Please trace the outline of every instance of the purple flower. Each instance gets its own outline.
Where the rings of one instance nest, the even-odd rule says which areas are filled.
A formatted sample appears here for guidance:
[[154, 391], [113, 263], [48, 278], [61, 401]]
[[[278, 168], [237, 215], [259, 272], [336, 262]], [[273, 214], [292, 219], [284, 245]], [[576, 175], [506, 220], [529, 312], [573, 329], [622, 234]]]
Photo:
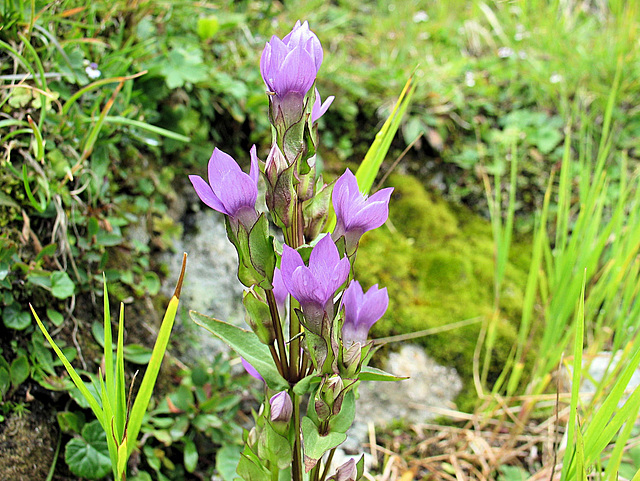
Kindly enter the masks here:
[[312, 111], [312, 124], [316, 122], [328, 109], [332, 103], [335, 98], [334, 96], [330, 96], [326, 98], [324, 103], [321, 102], [321, 98], [319, 93], [317, 89], [315, 89], [315, 99]]
[[326, 481], [356, 481], [358, 476], [357, 469], [356, 459], [352, 458], [336, 469], [336, 473]]
[[274, 271], [273, 282], [273, 293], [277, 304], [279, 308], [283, 307], [288, 296], [288, 292], [285, 286], [282, 278], [282, 274], [280, 269], [276, 267]]
[[311, 31], [306, 21], [302, 24], [298, 21], [291, 32], [281, 40], [274, 35], [266, 44], [261, 59], [260, 68], [263, 79], [269, 90], [282, 99], [289, 93], [294, 92], [304, 97], [315, 81], [319, 69], [323, 59], [323, 51], [318, 37]]
[[343, 175], [337, 180], [333, 190], [332, 199], [337, 221], [332, 237], [336, 240], [345, 235], [347, 251], [350, 255], [354, 251], [363, 233], [381, 226], [387, 220], [389, 212], [388, 205], [393, 188], [386, 188], [379, 191], [367, 198], [360, 192], [356, 178], [348, 168]]
[[269, 404], [271, 408], [270, 419], [273, 422], [280, 422], [287, 423], [290, 421], [293, 411], [293, 404], [290, 395], [285, 391], [281, 391], [270, 398]]
[[387, 309], [389, 300], [386, 288], [379, 289], [377, 284], [373, 285], [365, 294], [359, 283], [354, 280], [345, 291], [342, 300], [345, 311], [345, 318], [342, 330], [342, 337], [343, 343], [347, 346], [355, 342], [365, 344], [370, 328], [380, 319]]
[[258, 191], [257, 186], [259, 171], [255, 144], [250, 150], [251, 162], [250, 174], [244, 173], [233, 158], [219, 149], [215, 148], [208, 164], [208, 183], [198, 175], [190, 175], [189, 177], [200, 199], [207, 205], [213, 209], [239, 221], [248, 228], [252, 226], [258, 217], [255, 208]]
[[331, 319], [333, 315], [333, 298], [337, 290], [346, 280], [349, 274], [350, 266], [349, 260], [345, 257], [341, 258], [335, 245], [330, 236], [325, 236], [316, 244], [311, 253], [308, 267], [304, 264], [299, 252], [284, 244], [281, 264], [282, 278], [285, 286], [290, 294], [299, 301], [306, 319], [313, 332], [319, 333], [325, 312]]
[[247, 361], [243, 358], [241, 358], [241, 362], [244, 368], [249, 375], [254, 378], [260, 381], [264, 382], [264, 380], [262, 377], [254, 367]]

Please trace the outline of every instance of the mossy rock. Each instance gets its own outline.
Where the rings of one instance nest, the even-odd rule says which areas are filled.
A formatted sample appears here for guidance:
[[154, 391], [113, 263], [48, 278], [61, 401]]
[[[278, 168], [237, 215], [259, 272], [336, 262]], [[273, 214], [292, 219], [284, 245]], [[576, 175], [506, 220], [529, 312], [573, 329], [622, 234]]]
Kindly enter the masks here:
[[[390, 223], [381, 228], [366, 234], [361, 241], [356, 269], [358, 279], [367, 286], [377, 283], [388, 288], [390, 299], [389, 308], [384, 318], [374, 326], [372, 337], [380, 337], [409, 333], [442, 326], [472, 318], [490, 319], [494, 312], [494, 248], [490, 222], [461, 207], [455, 207], [427, 192], [418, 180], [410, 176], [393, 175], [388, 182], [395, 188], [390, 205]], [[520, 258], [508, 265], [501, 295], [493, 356], [488, 381], [496, 380], [515, 342], [518, 322], [520, 318], [527, 273], [529, 250], [525, 244], [513, 250]], [[418, 339], [432, 357], [446, 365], [454, 366], [465, 381], [467, 388], [471, 388], [473, 356], [482, 322]]]

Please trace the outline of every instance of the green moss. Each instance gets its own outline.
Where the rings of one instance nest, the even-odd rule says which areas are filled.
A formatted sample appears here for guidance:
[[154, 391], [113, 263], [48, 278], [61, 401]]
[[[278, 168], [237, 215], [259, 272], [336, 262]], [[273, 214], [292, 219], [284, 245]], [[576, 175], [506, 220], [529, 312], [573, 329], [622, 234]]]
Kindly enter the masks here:
[[[375, 283], [389, 287], [390, 307], [384, 318], [374, 326], [373, 336], [378, 337], [408, 333], [441, 326], [476, 317], [489, 318], [494, 308], [494, 251], [491, 227], [488, 221], [461, 207], [454, 207], [426, 192], [418, 180], [410, 176], [394, 175], [388, 183], [396, 188], [390, 206], [390, 228], [383, 227], [364, 236], [358, 252], [357, 275], [366, 286]], [[497, 323], [493, 362], [489, 374], [490, 380], [497, 377], [515, 341], [525, 285], [528, 250], [525, 246], [514, 250], [522, 258], [508, 266], [500, 303], [500, 317]], [[480, 323], [418, 339], [430, 355], [443, 364], [454, 366], [463, 378], [467, 386], [471, 388], [473, 355], [481, 327]]]

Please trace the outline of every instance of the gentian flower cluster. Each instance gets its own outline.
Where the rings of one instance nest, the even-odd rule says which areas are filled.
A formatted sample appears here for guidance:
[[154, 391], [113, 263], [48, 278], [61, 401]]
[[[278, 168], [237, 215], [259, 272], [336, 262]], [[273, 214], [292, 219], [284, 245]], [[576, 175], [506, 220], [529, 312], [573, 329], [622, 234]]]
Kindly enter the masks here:
[[[389, 304], [387, 289], [374, 285], [366, 291], [354, 277], [358, 244], [363, 234], [384, 224], [389, 216], [389, 202], [393, 189], [385, 188], [368, 197], [360, 191], [356, 177], [348, 168], [333, 184], [328, 184], [317, 174], [315, 154], [318, 150], [318, 119], [326, 113], [335, 98], [331, 95], [323, 102], [314, 84], [324, 58], [319, 38], [310, 30], [307, 22], [297, 22], [292, 31], [281, 39], [274, 36], [266, 43], [260, 63], [261, 74], [268, 91], [273, 142], [265, 162], [259, 160], [255, 146], [251, 148], [249, 173], [244, 172], [232, 157], [216, 148], [209, 161], [207, 181], [198, 175], [189, 176], [197, 195], [204, 204], [225, 216], [228, 238], [236, 248], [239, 262], [238, 277], [246, 287], [243, 301], [253, 333], [233, 328], [221, 321], [211, 320], [209, 329], [254, 363], [242, 359], [242, 364], [250, 375], [263, 381], [268, 397], [250, 432], [236, 472], [243, 479], [275, 479], [282, 470], [289, 470], [294, 481], [303, 481], [303, 471], [317, 470], [308, 479], [324, 481], [329, 469], [321, 469], [319, 462], [326, 450], [335, 448], [346, 436], [346, 424], [332, 422], [345, 409], [351, 411], [355, 402], [354, 390], [372, 352], [372, 343], [367, 341], [369, 330], [384, 314]], [[351, 460], [340, 467], [330, 479], [355, 481], [361, 478], [363, 463]], [[259, 174], [260, 170], [266, 187], [265, 199], [268, 212], [258, 212]], [[284, 244], [280, 248], [271, 234], [273, 224], [282, 229]], [[335, 212], [335, 228], [329, 233], [331, 209]], [[309, 401], [304, 417], [301, 405], [305, 393]]]

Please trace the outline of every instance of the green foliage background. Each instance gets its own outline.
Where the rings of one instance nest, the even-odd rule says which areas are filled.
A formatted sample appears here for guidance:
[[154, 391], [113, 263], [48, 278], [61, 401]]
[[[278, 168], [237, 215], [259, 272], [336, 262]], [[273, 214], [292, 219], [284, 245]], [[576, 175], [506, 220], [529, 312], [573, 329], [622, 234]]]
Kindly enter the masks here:
[[[264, 159], [270, 139], [266, 98], [258, 67], [263, 44], [272, 35], [285, 35], [297, 19], [307, 19], [325, 47], [325, 59], [317, 85], [323, 98], [334, 94], [337, 99], [321, 121], [323, 165], [336, 173], [361, 160], [409, 75], [418, 82], [413, 104], [383, 171], [408, 144], [416, 142], [388, 182], [396, 188], [391, 214], [391, 228], [367, 235], [358, 262], [365, 283], [384, 283], [393, 292], [388, 320], [377, 325], [377, 335], [395, 334], [488, 314], [493, 309], [492, 284], [493, 255], [490, 226], [476, 215], [488, 216], [482, 177], [506, 173], [511, 145], [522, 154], [517, 180], [517, 229], [525, 235], [531, 230], [551, 172], [561, 160], [566, 124], [585, 133], [596, 145], [615, 71], [620, 66], [621, 82], [613, 114], [613, 150], [625, 152], [631, 169], [637, 167], [640, 151], [638, 10], [633, 2], [611, 0], [606, 7], [597, 2], [520, 1], [508, 2], [399, 0], [274, 2], [92, 2], [65, 0], [58, 2], [6, 0], [0, 8], [0, 312], [0, 417], [24, 412], [26, 390], [44, 388], [37, 396], [61, 410], [63, 402], [52, 393], [70, 388], [26, 310], [31, 302], [65, 348], [65, 355], [83, 367], [101, 362], [93, 320], [101, 318], [99, 297], [104, 271], [115, 299], [128, 302], [140, 325], [130, 331], [128, 361], [144, 358], [146, 335], [142, 322], [157, 322], [155, 311], [143, 306], [163, 303], [158, 294], [165, 268], [157, 263], [157, 254], [170, 248], [184, 227], [174, 216], [187, 173], [202, 172], [214, 144], [247, 164], [249, 147], [256, 142]], [[193, 452], [210, 453], [215, 449], [202, 443], [205, 436], [214, 437], [214, 444], [232, 451], [239, 434], [219, 418], [218, 403], [237, 409], [240, 400], [225, 366], [219, 379], [207, 369], [170, 370], [183, 388], [166, 387], [170, 399], [185, 404], [181, 415], [159, 402], [149, 430], [153, 439], [144, 448], [146, 470], [177, 479], [193, 466]], [[423, 344], [441, 361], [454, 364], [468, 378], [478, 326], [426, 338]], [[518, 319], [529, 253], [527, 237], [513, 249], [500, 306], [505, 319]], [[500, 320], [496, 367], [506, 355], [517, 330], [514, 322]], [[611, 182], [618, 182], [627, 173], [614, 159], [606, 167]], [[222, 401], [204, 388], [208, 382], [220, 387]], [[183, 429], [193, 444], [178, 442]], [[83, 433], [82, 422], [68, 432]]]

